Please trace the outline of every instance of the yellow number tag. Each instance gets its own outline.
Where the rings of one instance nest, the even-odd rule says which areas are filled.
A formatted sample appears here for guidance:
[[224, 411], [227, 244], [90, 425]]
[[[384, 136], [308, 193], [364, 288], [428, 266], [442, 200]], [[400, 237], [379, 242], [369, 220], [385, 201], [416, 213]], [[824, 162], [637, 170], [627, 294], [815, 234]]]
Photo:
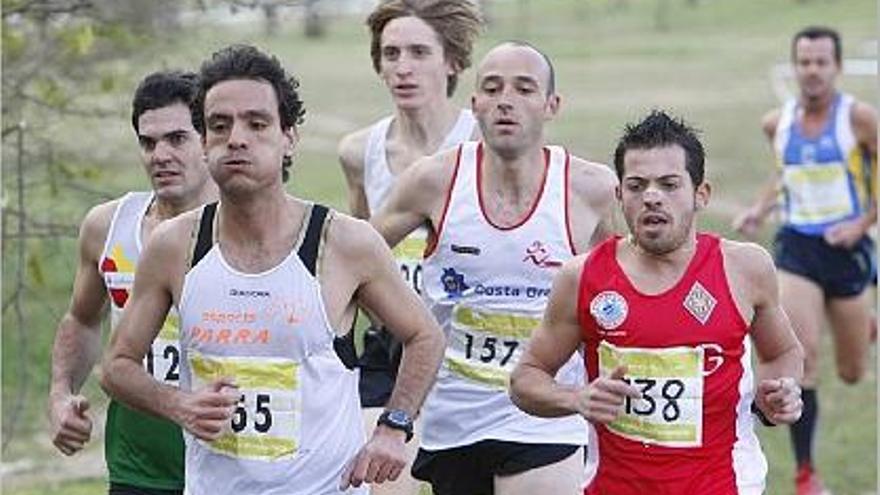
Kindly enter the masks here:
[[494, 388], [504, 389], [508, 387], [509, 377], [533, 331], [540, 322], [540, 318], [515, 314], [472, 309], [458, 304], [453, 312], [451, 329], [448, 340], [445, 361], [446, 368], [453, 373], [471, 381]]
[[670, 447], [696, 447], [702, 445], [703, 383], [703, 372], [704, 352], [702, 348], [680, 347], [658, 349], [642, 348], [624, 348], [602, 341], [598, 347], [599, 367], [603, 374], [609, 374], [620, 365], [627, 365], [626, 382], [638, 389], [643, 396], [639, 399], [626, 398], [623, 413], [613, 422], [607, 425], [609, 430], [631, 440]]
[[199, 388], [221, 377], [231, 377], [238, 387], [241, 397], [232, 418], [229, 432], [212, 442], [203, 444], [213, 451], [234, 457], [259, 460], [275, 460], [292, 456], [298, 450], [302, 409], [299, 382], [299, 365], [292, 360], [261, 357], [255, 358], [206, 356], [191, 352], [189, 359], [193, 380], [193, 388]]
[[794, 224], [809, 224], [829, 222], [843, 218], [853, 213], [846, 171], [842, 163], [809, 164], [784, 168], [784, 181], [786, 185], [790, 209], [790, 216], [789, 221]]

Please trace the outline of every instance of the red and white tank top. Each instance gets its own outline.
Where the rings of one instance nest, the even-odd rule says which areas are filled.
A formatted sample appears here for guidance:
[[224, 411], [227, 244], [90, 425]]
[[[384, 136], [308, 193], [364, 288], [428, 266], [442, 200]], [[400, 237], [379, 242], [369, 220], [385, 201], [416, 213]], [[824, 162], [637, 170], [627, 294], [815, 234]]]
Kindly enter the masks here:
[[718, 495], [762, 492], [767, 466], [754, 431], [750, 408], [754, 389], [750, 360], [749, 327], [738, 310], [728, 285], [719, 237], [698, 233], [696, 251], [681, 279], [665, 292], [652, 295], [641, 293], [632, 283], [617, 261], [618, 237], [603, 242], [590, 254], [583, 268], [578, 297], [578, 315], [585, 344], [585, 361], [590, 381], [624, 363], [628, 369], [625, 379], [642, 392], [642, 399], [626, 400], [623, 413], [612, 424], [595, 424], [599, 442], [590, 449], [599, 470], [585, 494], [643, 495], [647, 489], [653, 494], [710, 493]]
[[[461, 145], [445, 213], [432, 251], [423, 263], [424, 283], [423, 298], [448, 337], [445, 355], [435, 384], [423, 408], [423, 448], [430, 450], [448, 449], [489, 439], [527, 443], [550, 443], [585, 445], [587, 441], [587, 423], [580, 417], [540, 418], [526, 414], [514, 405], [508, 395], [509, 376], [543, 315], [554, 275], [563, 262], [573, 256], [567, 226], [566, 189], [569, 154], [561, 147], [549, 146], [544, 149], [544, 163], [534, 163], [545, 170], [542, 187], [527, 216], [518, 225], [503, 228], [492, 224], [485, 213], [480, 192], [482, 143], [470, 142]], [[585, 372], [580, 357], [576, 354], [557, 374], [557, 381], [573, 385], [582, 384]]]

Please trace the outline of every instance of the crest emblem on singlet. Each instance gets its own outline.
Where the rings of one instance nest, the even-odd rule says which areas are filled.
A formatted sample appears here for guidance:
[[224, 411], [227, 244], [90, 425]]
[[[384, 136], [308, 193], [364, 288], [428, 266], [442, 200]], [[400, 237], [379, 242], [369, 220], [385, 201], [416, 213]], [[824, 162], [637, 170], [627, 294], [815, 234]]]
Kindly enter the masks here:
[[628, 314], [628, 306], [626, 301], [622, 295], [615, 291], [603, 291], [594, 297], [590, 304], [590, 313], [601, 327], [607, 330], [612, 330], [620, 326], [625, 320]]
[[451, 297], [460, 297], [469, 287], [466, 283], [463, 274], [459, 273], [453, 268], [444, 268], [441, 277], [441, 281], [444, 291]]
[[688, 312], [704, 326], [709, 319], [717, 303], [716, 299], [698, 282], [695, 282], [691, 288], [683, 303]]

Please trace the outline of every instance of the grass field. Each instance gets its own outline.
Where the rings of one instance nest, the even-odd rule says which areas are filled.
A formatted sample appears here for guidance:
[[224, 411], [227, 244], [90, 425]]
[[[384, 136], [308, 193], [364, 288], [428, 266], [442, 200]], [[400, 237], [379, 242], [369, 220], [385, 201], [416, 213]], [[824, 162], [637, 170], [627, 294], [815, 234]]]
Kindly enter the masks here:
[[[805, 24], [826, 23], [842, 30], [846, 57], [876, 57], [876, 3], [866, 0], [702, 0], [693, 8], [685, 0], [668, 1], [667, 29], [658, 31], [654, 21], [656, 0], [546, 0], [526, 2], [494, 0], [492, 13], [493, 23], [479, 43], [475, 61], [497, 40], [516, 38], [531, 40], [553, 58], [563, 102], [562, 114], [549, 126], [549, 137], [588, 159], [607, 162], [622, 125], [654, 107], [671, 109], [701, 128], [708, 153], [708, 176], [715, 185], [712, 208], [702, 217], [703, 227], [729, 234], [729, 221], [736, 210], [748, 204], [771, 169], [771, 157], [757, 125], [763, 112], [778, 104], [769, 81], [770, 67], [787, 59], [790, 34]], [[302, 38], [296, 20], [288, 32], [269, 40], [256, 25], [201, 26], [158, 47], [147, 50], [115, 69], [131, 82], [123, 92], [103, 96], [97, 103], [119, 107], [119, 120], [87, 120], [64, 118], [44, 123], [56, 132], [58, 148], [97, 168], [97, 187], [116, 193], [145, 186], [138, 166], [135, 142], [127, 123], [128, 91], [144, 72], [162, 67], [193, 67], [212, 50], [232, 41], [249, 41], [275, 53], [300, 76], [307, 114], [290, 189], [299, 195], [346, 209], [344, 182], [334, 154], [339, 137], [384, 115], [389, 100], [369, 64], [367, 34], [359, 18], [341, 17], [330, 22], [327, 37], [318, 41]], [[100, 493], [103, 489], [102, 473], [79, 468], [52, 451], [45, 434], [45, 397], [48, 379], [48, 356], [56, 322], [66, 307], [73, 271], [73, 241], [33, 243], [31, 255], [41, 260], [42, 280], [29, 295], [24, 309], [26, 326], [20, 329], [9, 313], [3, 313], [2, 386], [4, 431], [10, 426], [14, 436], [4, 455], [4, 492], [18, 495], [52, 493]], [[844, 386], [835, 377], [829, 340], [825, 339], [821, 394], [822, 419], [817, 457], [824, 476], [836, 495], [875, 493], [877, 485], [877, 366], [857, 386]], [[793, 467], [785, 428], [762, 430], [762, 441], [770, 462], [769, 494], [792, 494]], [[44, 209], [59, 220], [78, 221], [94, 198], [80, 193], [54, 198], [34, 193], [31, 206]], [[843, 77], [841, 87], [869, 101], [877, 101], [875, 78]], [[3, 294], [6, 301], [17, 265], [11, 249], [3, 249]], [[456, 100], [465, 104], [473, 79], [473, 70], [463, 74]], [[65, 470], [99, 479], [64, 483], [53, 475]], [[103, 397], [92, 379], [85, 392], [97, 401], [96, 414], [101, 414]], [[11, 475], [11, 466], [26, 465]]]

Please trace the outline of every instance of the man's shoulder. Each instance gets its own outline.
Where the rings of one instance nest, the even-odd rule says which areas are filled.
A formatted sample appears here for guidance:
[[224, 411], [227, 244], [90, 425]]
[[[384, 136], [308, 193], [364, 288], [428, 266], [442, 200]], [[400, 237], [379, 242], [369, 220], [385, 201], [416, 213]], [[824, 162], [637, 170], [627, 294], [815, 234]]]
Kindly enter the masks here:
[[375, 229], [366, 221], [335, 210], [331, 210], [329, 222], [326, 233], [326, 241], [333, 250], [344, 254], [345, 258], [357, 259], [381, 246], [385, 246], [384, 241]]
[[414, 188], [420, 194], [430, 194], [442, 191], [448, 187], [452, 177], [456, 172], [459, 153], [459, 147], [454, 147], [421, 158], [415, 161], [411, 167], [407, 168], [401, 176], [409, 187]]
[[598, 201], [603, 202], [613, 200], [614, 192], [618, 184], [617, 176], [607, 164], [589, 161], [572, 155], [570, 161], [570, 185], [576, 194], [583, 195], [591, 203]]
[[364, 157], [368, 140], [373, 128], [375, 124], [370, 125], [347, 134], [340, 140], [337, 149], [337, 154], [343, 166], [347, 168], [353, 168], [362, 169], [364, 165]]
[[154, 244], [163, 250], [179, 251], [183, 249], [187, 250], [191, 248], [193, 238], [198, 234], [198, 227], [204, 208], [198, 206], [197, 208], [187, 211], [169, 219], [163, 221], [158, 224], [150, 236], [149, 243]]
[[878, 118], [876, 108], [868, 103], [854, 98], [851, 110], [851, 119], [854, 126], [867, 126], [876, 127]]
[[753, 242], [745, 242], [722, 238], [720, 240], [720, 247], [728, 270], [734, 270], [745, 275], [749, 280], [758, 281], [762, 280], [766, 276], [775, 274], [775, 267], [771, 256], [765, 248]]

